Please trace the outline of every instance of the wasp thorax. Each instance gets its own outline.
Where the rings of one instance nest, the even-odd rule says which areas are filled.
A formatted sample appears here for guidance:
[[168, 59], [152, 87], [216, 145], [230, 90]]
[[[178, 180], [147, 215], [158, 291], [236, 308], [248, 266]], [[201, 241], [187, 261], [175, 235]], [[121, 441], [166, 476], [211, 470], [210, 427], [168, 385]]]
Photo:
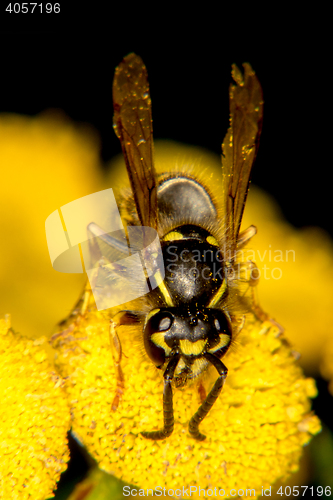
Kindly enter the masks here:
[[203, 228], [192, 225], [187, 225], [177, 228], [168, 234], [165, 239], [162, 246], [165, 269], [165, 282], [171, 296], [174, 305], [180, 305], [186, 303], [190, 303], [194, 300], [206, 305], [222, 285], [224, 276], [223, 269], [224, 264], [223, 260], [223, 256], [218, 246], [216, 241], [208, 231]]

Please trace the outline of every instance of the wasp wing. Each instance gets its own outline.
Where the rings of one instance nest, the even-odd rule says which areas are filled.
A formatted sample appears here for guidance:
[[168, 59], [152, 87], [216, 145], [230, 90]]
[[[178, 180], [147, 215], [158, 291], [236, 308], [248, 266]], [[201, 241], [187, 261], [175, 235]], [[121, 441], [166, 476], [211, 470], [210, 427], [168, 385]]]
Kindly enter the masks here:
[[236, 65], [232, 65], [232, 76], [236, 84], [231, 84], [229, 91], [230, 121], [230, 126], [224, 139], [222, 146], [223, 197], [226, 219], [225, 223], [227, 240], [226, 244], [232, 255], [236, 248], [242, 218], [249, 186], [251, 169], [256, 156], [261, 131], [263, 111], [263, 98], [261, 86], [249, 63], [244, 63], [244, 77]]
[[114, 127], [116, 134], [120, 140], [139, 218], [142, 226], [149, 226], [156, 229], [157, 223], [157, 199], [154, 162], [153, 157], [153, 136], [151, 106], [147, 70], [141, 58], [132, 53], [125, 57], [121, 64], [116, 68], [113, 86], [114, 120]]

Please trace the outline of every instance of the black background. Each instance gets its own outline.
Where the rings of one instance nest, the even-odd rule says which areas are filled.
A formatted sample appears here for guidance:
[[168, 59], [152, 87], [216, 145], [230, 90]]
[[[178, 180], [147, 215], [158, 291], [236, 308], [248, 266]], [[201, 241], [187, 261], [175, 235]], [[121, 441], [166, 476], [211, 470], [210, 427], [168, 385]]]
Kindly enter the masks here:
[[[253, 182], [274, 195], [287, 220], [297, 227], [316, 225], [322, 227], [333, 234], [331, 201], [332, 143], [332, 96], [330, 44], [325, 23], [327, 13], [313, 12], [261, 11], [245, 10], [237, 3], [233, 12], [226, 11], [224, 5], [217, 11], [201, 6], [196, 13], [189, 9], [184, 18], [179, 16], [177, 6], [163, 5], [159, 13], [143, 5], [133, 13], [128, 5], [122, 13], [102, 10], [99, 4], [75, 8], [61, 4], [61, 14], [27, 16], [1, 13], [1, 73], [0, 111], [33, 115], [50, 108], [60, 109], [73, 120], [92, 124], [100, 134], [102, 142], [101, 159], [106, 162], [121, 150], [112, 128], [112, 81], [115, 68], [126, 54], [133, 51], [142, 57], [148, 69], [152, 100], [155, 138], [168, 138], [206, 148], [220, 154], [221, 143], [228, 126], [228, 90], [231, 63], [250, 62], [258, 76], [263, 88], [265, 101], [263, 131], [258, 155], [252, 176]], [[315, 401], [315, 410], [331, 427], [332, 399], [327, 393], [326, 382], [318, 381], [322, 396]]]
[[252, 177], [253, 182], [273, 194], [279, 203], [286, 218], [297, 227], [319, 225], [332, 232], [330, 175], [332, 170], [331, 147], [331, 94], [329, 46], [323, 22], [325, 15], [319, 20], [309, 12], [307, 17], [290, 17], [290, 13], [244, 12], [204, 11], [180, 19], [174, 12], [155, 14], [146, 7], [130, 16], [130, 8], [121, 14], [99, 10], [100, 6], [83, 11], [61, 4], [61, 14], [1, 14], [1, 87], [0, 110], [34, 115], [48, 108], [60, 108], [73, 120], [88, 122], [97, 129], [102, 139], [102, 158], [106, 161], [121, 149], [112, 129], [112, 100], [111, 91], [114, 69], [126, 54], [133, 51], [141, 55], [148, 69], [153, 106], [154, 138], [168, 138], [205, 147], [219, 154], [222, 140], [228, 125], [228, 90], [231, 63], [250, 62], [257, 74], [264, 90], [264, 123], [259, 153]]

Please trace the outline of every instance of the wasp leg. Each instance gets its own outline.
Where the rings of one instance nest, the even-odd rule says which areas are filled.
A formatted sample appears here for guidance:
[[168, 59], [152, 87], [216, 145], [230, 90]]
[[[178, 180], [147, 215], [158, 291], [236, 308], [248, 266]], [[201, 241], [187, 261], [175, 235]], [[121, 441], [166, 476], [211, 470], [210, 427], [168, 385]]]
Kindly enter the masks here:
[[163, 402], [163, 409], [164, 425], [163, 429], [157, 431], [145, 432], [147, 431], [141, 433], [143, 437], [150, 439], [157, 440], [161, 440], [168, 437], [172, 434], [174, 427], [173, 399], [173, 394], [171, 384], [174, 374], [177, 365], [181, 355], [176, 355], [170, 360], [164, 373], [164, 379]]
[[116, 375], [116, 393], [111, 406], [111, 411], [116, 411], [119, 405], [122, 395], [124, 391], [124, 376], [121, 368], [122, 350], [121, 343], [118, 335], [115, 329], [119, 326], [132, 324], [138, 321], [138, 317], [133, 312], [129, 311], [119, 311], [110, 322], [110, 345], [115, 369]]
[[214, 385], [212, 389], [204, 401], [201, 405], [198, 410], [190, 420], [189, 425], [189, 432], [192, 437], [200, 441], [204, 440], [206, 436], [199, 432], [199, 425], [201, 422], [207, 415], [212, 407], [219, 396], [222, 390], [227, 374], [228, 370], [221, 360], [215, 356], [207, 352], [204, 356], [210, 363], [214, 365], [219, 374], [219, 376]]
[[120, 363], [121, 363], [122, 353], [121, 343], [116, 330], [117, 323], [111, 319], [110, 322], [110, 343], [113, 360], [116, 374], [116, 385], [115, 396], [112, 403], [111, 408], [112, 411], [116, 411], [120, 402], [122, 395], [124, 391], [124, 378]]
[[257, 232], [257, 228], [253, 225], [252, 225], [247, 228], [247, 229], [243, 231], [238, 235], [237, 244], [237, 248], [238, 250], [245, 246], [250, 240], [253, 236], [255, 236]]
[[258, 295], [258, 293], [255, 287], [255, 285], [252, 285], [252, 290], [251, 288], [252, 296], [252, 303], [251, 307], [254, 314], [260, 321], [264, 322], [268, 320], [269, 319], [269, 315], [263, 310], [259, 304]]

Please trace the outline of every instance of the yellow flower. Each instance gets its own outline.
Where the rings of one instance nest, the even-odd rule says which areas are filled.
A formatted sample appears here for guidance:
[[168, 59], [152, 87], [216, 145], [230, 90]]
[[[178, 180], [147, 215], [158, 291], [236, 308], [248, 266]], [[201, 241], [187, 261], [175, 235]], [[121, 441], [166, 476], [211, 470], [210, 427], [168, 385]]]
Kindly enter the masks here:
[[[116, 392], [116, 376], [109, 344], [109, 313], [92, 310], [87, 316], [54, 337], [54, 345], [58, 350], [57, 367], [66, 381], [66, 388], [73, 418], [73, 431], [102, 469], [129, 483], [145, 488], [160, 486], [170, 489], [193, 486], [205, 488], [220, 487], [226, 490], [254, 488], [259, 495], [262, 486], [269, 487], [278, 479], [285, 479], [291, 471], [296, 471], [303, 446], [320, 428], [318, 418], [311, 414], [309, 398], [317, 394], [312, 379], [305, 379], [295, 361], [291, 348], [280, 333], [279, 328], [269, 321], [261, 322], [250, 314], [233, 350], [223, 358], [230, 372], [221, 396], [199, 428], [207, 436], [205, 441], [197, 442], [189, 436], [186, 425], [200, 403], [196, 385], [174, 392], [175, 424], [174, 433], [164, 441], [153, 441], [142, 437], [141, 432], [158, 429], [163, 426], [162, 398], [163, 384], [161, 376], [146, 355], [138, 332], [129, 327], [121, 327], [120, 333], [123, 355], [121, 364], [125, 380], [125, 389], [117, 411], [110, 411]], [[215, 374], [210, 372], [205, 381], [206, 391], [211, 385]]]
[[29, 340], [13, 333], [10, 329], [9, 320], [0, 320], [0, 478], [0, 498], [4, 500], [25, 499], [44, 500], [51, 497], [62, 472], [66, 469], [69, 456], [67, 445], [67, 433], [70, 427], [70, 416], [61, 378], [54, 371], [48, 361], [43, 346], [45, 339]]

